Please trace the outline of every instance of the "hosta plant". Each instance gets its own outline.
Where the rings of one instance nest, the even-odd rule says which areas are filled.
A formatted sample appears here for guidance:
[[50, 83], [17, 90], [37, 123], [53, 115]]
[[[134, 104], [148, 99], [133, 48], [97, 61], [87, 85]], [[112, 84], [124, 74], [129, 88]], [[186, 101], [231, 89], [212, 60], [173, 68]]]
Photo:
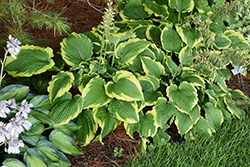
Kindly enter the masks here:
[[65, 64], [59, 66], [54, 63], [52, 49], [27, 45], [21, 47], [16, 59], [9, 57], [6, 63], [5, 69], [10, 75], [28, 77], [45, 72], [50, 69], [59, 69], [58, 73], [52, 77], [48, 87], [49, 99], [52, 108], [49, 115], [54, 120], [54, 126], [63, 126], [72, 121], [81, 127], [73, 138], [83, 147], [93, 141], [100, 141], [120, 124], [123, 123], [127, 132], [133, 139], [133, 133], [137, 131], [141, 137], [142, 150], [146, 149], [149, 136], [156, 144], [168, 141], [171, 137], [164, 131], [172, 126], [176, 126], [178, 133], [186, 139], [193, 139], [198, 135], [211, 136], [221, 125], [225, 119], [240, 118], [244, 117], [244, 112], [236, 107], [232, 97], [248, 99], [241, 91], [229, 89], [225, 82], [231, 75], [226, 65], [231, 64], [235, 67], [246, 66], [244, 59], [249, 59], [248, 53], [249, 45], [242, 35], [232, 30], [227, 29], [213, 14], [214, 5], [219, 5], [213, 1], [175, 0], [164, 1], [160, 0], [128, 0], [125, 4], [117, 7], [118, 11], [117, 20], [113, 19], [114, 13], [110, 2], [102, 23], [91, 31], [78, 34], [74, 32], [61, 42], [61, 57]]
[[29, 93], [29, 89], [27, 86], [19, 85], [9, 85], [0, 90], [0, 145], [1, 149], [0, 158], [3, 166], [14, 167], [27, 167], [58, 166], [69, 166], [71, 165], [65, 154], [80, 154], [81, 152], [71, 137], [79, 127], [75, 123], [71, 122], [62, 126], [59, 126], [55, 124], [53, 119], [49, 117], [49, 111], [51, 107], [48, 95], [41, 95], [37, 96]]

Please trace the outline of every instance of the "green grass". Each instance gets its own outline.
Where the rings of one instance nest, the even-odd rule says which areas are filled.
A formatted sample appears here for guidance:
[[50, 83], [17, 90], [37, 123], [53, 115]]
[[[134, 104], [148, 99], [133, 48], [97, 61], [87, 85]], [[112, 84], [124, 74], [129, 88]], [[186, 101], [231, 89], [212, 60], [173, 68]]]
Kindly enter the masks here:
[[158, 148], [152, 152], [148, 152], [144, 155], [140, 155], [139, 158], [135, 158], [127, 165], [130, 167], [181, 167], [219, 167], [244, 167], [250, 166], [250, 119], [243, 120], [235, 120], [230, 123], [223, 123], [222, 127], [213, 137], [205, 139], [200, 138], [200, 139], [193, 141], [188, 141], [181, 143], [169, 143], [166, 145]]

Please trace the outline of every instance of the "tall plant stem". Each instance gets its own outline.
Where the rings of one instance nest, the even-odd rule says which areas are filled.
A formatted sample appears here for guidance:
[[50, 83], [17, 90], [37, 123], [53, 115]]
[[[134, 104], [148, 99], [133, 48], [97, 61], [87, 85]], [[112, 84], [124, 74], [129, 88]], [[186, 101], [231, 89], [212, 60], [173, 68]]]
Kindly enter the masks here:
[[1, 66], [0, 79], [0, 89], [1, 87], [2, 79], [4, 78], [3, 73], [4, 65], [7, 58], [8, 50], [5, 51], [7, 52], [5, 52], [3, 61], [1, 61]]

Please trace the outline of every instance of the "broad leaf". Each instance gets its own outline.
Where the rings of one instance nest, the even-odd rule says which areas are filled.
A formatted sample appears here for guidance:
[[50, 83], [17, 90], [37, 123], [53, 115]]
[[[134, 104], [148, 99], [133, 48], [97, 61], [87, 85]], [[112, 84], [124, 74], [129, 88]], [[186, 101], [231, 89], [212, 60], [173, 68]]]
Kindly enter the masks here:
[[49, 140], [60, 150], [65, 153], [70, 154], [72, 154], [77, 155], [82, 153], [79, 149], [74, 141], [71, 136], [70, 136], [59, 130], [54, 130], [50, 133], [49, 138]]
[[119, 44], [117, 48], [116, 48], [114, 52], [116, 56], [119, 60], [120, 63], [127, 63], [133, 60], [139, 53], [143, 51], [149, 46], [150, 42], [136, 38], [135, 39], [131, 39], [125, 42]]
[[72, 86], [72, 85], [74, 78], [73, 74], [70, 72], [66, 72], [62, 71], [56, 75], [52, 76], [52, 80], [49, 83], [49, 85], [47, 89], [49, 93], [49, 98], [52, 103], [56, 98], [57, 98], [61, 96], [66, 92], [68, 92]]
[[191, 111], [198, 102], [198, 96], [197, 91], [194, 86], [185, 81], [181, 83], [179, 87], [178, 86], [174, 84], [168, 87], [167, 90], [167, 95], [171, 101], [175, 102], [179, 107], [185, 111]]
[[83, 34], [78, 34], [74, 32], [66, 38], [65, 37], [61, 43], [60, 42], [61, 48], [61, 52], [63, 60], [69, 65], [72, 66], [78, 66], [80, 63], [90, 59], [93, 53], [93, 45], [90, 39]]
[[133, 6], [124, 8], [121, 12], [120, 15], [123, 18], [121, 19], [128, 20], [142, 20], [148, 16], [148, 14], [144, 9], [143, 5], [139, 5], [137, 6]]
[[146, 35], [147, 39], [148, 39], [159, 46], [161, 45], [160, 36], [161, 36], [161, 32], [162, 30], [157, 26], [150, 25], [150, 27], [149, 25], [146, 31]]
[[195, 124], [198, 122], [201, 117], [200, 112], [201, 109], [199, 105], [196, 105], [192, 110], [188, 112], [190, 115], [192, 119], [192, 123]]
[[8, 74], [13, 76], [14, 77], [31, 77], [29, 76], [40, 74], [47, 71], [49, 69], [53, 67], [55, 63], [54, 62], [51, 58], [55, 55], [53, 55], [53, 51], [50, 47], [44, 48], [40, 47], [31, 45], [24, 45], [26, 46], [21, 46], [19, 54], [18, 54], [16, 59], [15, 59], [11, 56], [8, 57], [5, 64], [5, 68], [4, 68], [8, 73]]
[[138, 107], [136, 102], [129, 102], [116, 99], [112, 99], [112, 100], [109, 105], [108, 109], [110, 113], [114, 114], [117, 120], [124, 122], [133, 123], [139, 122]]
[[138, 79], [142, 88], [143, 91], [153, 91], [157, 90], [160, 86], [160, 83], [158, 79], [157, 79], [153, 76], [140, 76], [142, 77], [138, 77]]
[[234, 101], [229, 97], [224, 96], [226, 97], [224, 97], [224, 102], [226, 106], [226, 107], [231, 114], [239, 119], [242, 118], [244, 112], [239, 108], [237, 108]]
[[106, 95], [104, 85], [105, 85], [105, 81], [101, 78], [98, 76], [96, 77], [91, 79], [81, 92], [84, 102], [84, 108], [98, 108], [99, 106], [103, 106], [108, 103], [111, 99]]
[[133, 74], [127, 71], [125, 71], [121, 70], [117, 72], [114, 78], [113, 77], [114, 82], [111, 81], [106, 84], [105, 87], [106, 94], [111, 98], [116, 98], [121, 100], [130, 101], [139, 100], [143, 100], [143, 95], [141, 86], [139, 82]]
[[205, 116], [209, 123], [212, 128], [216, 130], [219, 129], [224, 120], [222, 111], [216, 107], [210, 102], [209, 102], [204, 105], [203, 104], [203, 108], [205, 111]]
[[154, 105], [157, 101], [159, 97], [163, 97], [162, 93], [159, 91], [145, 91], [143, 92], [145, 104], [149, 106]]
[[26, 165], [22, 163], [22, 162], [17, 159], [13, 158], [9, 158], [5, 160], [4, 161], [2, 164], [3, 166], [14, 167], [26, 167]]
[[159, 62], [157, 62], [148, 57], [142, 56], [141, 55], [142, 66], [146, 75], [151, 75], [159, 79], [162, 77], [160, 76], [165, 74], [165, 69], [163, 65]]
[[186, 46], [182, 48], [179, 54], [178, 53], [180, 63], [183, 65], [191, 66], [193, 64], [192, 55], [193, 53], [191, 49], [187, 46]]
[[181, 75], [181, 81], [186, 81], [193, 84], [195, 86], [200, 86], [204, 88], [205, 88], [205, 82], [204, 80], [200, 75], [188, 72], [183, 72]]
[[180, 134], [182, 136], [188, 132], [188, 131], [192, 129], [193, 125], [192, 119], [191, 119], [190, 115], [185, 113], [179, 112], [178, 111], [176, 118], [175, 123], [177, 127], [178, 131]]
[[57, 126], [69, 123], [69, 121], [70, 121], [75, 118], [79, 115], [83, 108], [83, 98], [79, 95], [75, 95], [73, 99], [67, 100], [59, 104], [58, 104], [51, 110], [50, 115], [51, 117], [54, 121], [55, 122], [55, 126]]
[[202, 117], [198, 120], [198, 121], [193, 127], [190, 132], [194, 135], [198, 133], [198, 135], [203, 137], [206, 136], [212, 136], [212, 128], [210, 126], [208, 121]]
[[178, 12], [183, 12], [181, 13], [190, 12], [193, 10], [194, 6], [194, 1], [192, 0], [169, 0], [169, 6], [176, 9]]
[[165, 27], [162, 31], [161, 37], [161, 41], [163, 49], [164, 49], [168, 52], [170, 52], [174, 51], [179, 52], [181, 49], [182, 40], [181, 39], [177, 32], [175, 30], [168, 27]]
[[160, 5], [153, 1], [151, 2], [146, 2], [143, 4], [146, 11], [147, 12], [151, 15], [153, 14], [157, 17], [162, 17], [163, 19], [167, 19], [168, 15], [169, 17], [168, 7], [165, 5]]
[[23, 158], [25, 163], [26, 163], [27, 167], [47, 167], [46, 162], [45, 164], [45, 159], [41, 153], [42, 152], [40, 152], [33, 148], [29, 148], [31, 149], [28, 149], [25, 153]]
[[222, 34], [217, 34], [215, 37], [215, 44], [218, 49], [225, 49], [230, 47], [231, 43], [231, 41], [226, 35]]
[[31, 99], [29, 103], [33, 104], [33, 108], [38, 108], [43, 109], [50, 110], [52, 106], [51, 105], [49, 98], [49, 96], [47, 95], [38, 95], [40, 96], [36, 96]]
[[77, 117], [76, 122], [78, 126], [82, 126], [81, 127], [76, 133], [76, 138], [78, 142], [81, 146], [85, 146], [91, 142], [94, 138], [98, 127], [98, 125], [95, 121], [94, 119], [94, 115], [93, 115], [91, 110], [89, 109], [84, 111]]
[[27, 86], [15, 84], [13, 84], [11, 85], [5, 86], [5, 87], [1, 89], [0, 94], [0, 100], [8, 100], [12, 98], [15, 98], [15, 100], [21, 100], [25, 98], [28, 94], [29, 90], [29, 87]]

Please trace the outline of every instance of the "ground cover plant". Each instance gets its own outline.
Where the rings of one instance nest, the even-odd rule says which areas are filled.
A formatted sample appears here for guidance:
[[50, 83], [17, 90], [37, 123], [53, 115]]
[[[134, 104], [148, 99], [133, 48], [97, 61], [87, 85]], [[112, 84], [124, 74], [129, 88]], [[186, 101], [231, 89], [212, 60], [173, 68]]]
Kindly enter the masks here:
[[[239, 72], [245, 75], [249, 62], [248, 54], [249, 44], [242, 35], [224, 25], [223, 19], [213, 14], [214, 8], [225, 1], [203, 1], [207, 5], [202, 5], [200, 1], [184, 1], [179, 0], [160, 1], [141, 1], [129, 0], [124, 3], [120, 2], [115, 8], [110, 0], [101, 24], [88, 32], [78, 33], [73, 33], [61, 42], [60, 56], [55, 59], [53, 50], [49, 47], [42, 47], [31, 45], [21, 45], [19, 54], [14, 57], [9, 56], [6, 61], [4, 70], [14, 77], [31, 77], [49, 71], [55, 71], [48, 86], [48, 103], [50, 107], [47, 117], [53, 121], [53, 128], [65, 126], [73, 122], [79, 127], [73, 137], [75, 142], [82, 147], [86, 146], [92, 142], [100, 141], [122, 123], [128, 135], [133, 139], [135, 132], [139, 133], [141, 140], [141, 149], [143, 153], [150, 143], [155, 147], [162, 145], [170, 140], [171, 136], [164, 131], [176, 127], [176, 132], [183, 141], [198, 138], [202, 136], [211, 136], [217, 131], [225, 120], [242, 119], [245, 115], [244, 111], [237, 107], [231, 97], [249, 100], [241, 91], [229, 89], [224, 81], [229, 79], [231, 75], [227, 67], [230, 63]], [[46, 164], [50, 163], [44, 156], [36, 157]], [[32, 164], [27, 161], [26, 162], [27, 167]]]

